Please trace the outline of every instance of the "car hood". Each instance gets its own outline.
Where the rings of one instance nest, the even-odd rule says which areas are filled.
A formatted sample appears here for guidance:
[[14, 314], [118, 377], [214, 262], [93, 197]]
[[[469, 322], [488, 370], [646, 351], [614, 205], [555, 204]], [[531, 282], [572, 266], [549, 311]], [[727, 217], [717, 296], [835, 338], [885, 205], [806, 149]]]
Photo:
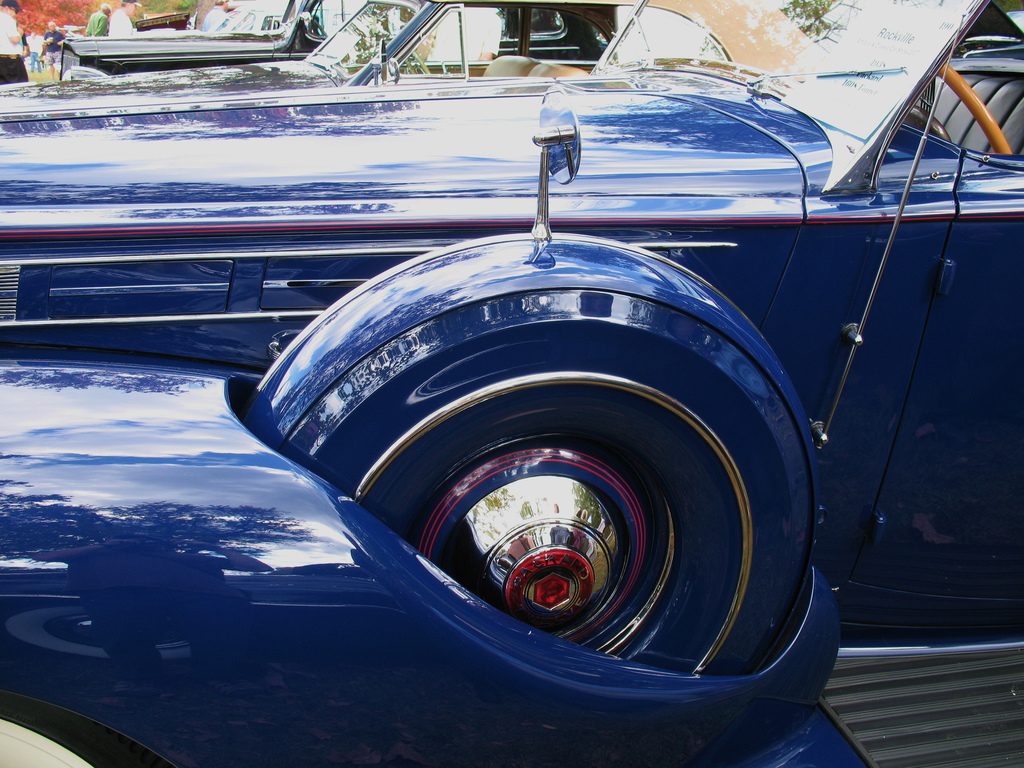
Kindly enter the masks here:
[[[0, 237], [60, 227], [97, 234], [107, 227], [164, 235], [177, 228], [189, 231], [324, 229], [387, 226], [392, 222], [485, 222], [488, 227], [527, 226], [535, 214], [539, 152], [533, 141], [544, 94], [557, 84], [549, 80], [336, 88], [271, 94], [256, 92], [230, 100], [129, 107], [108, 97], [46, 104], [58, 112], [33, 120], [0, 122], [0, 200]], [[799, 131], [824, 140], [807, 119], [778, 105], [776, 114], [752, 103], [741, 87], [678, 84], [674, 91], [650, 83], [590, 80], [568, 93], [581, 125], [583, 148], [581, 173], [571, 185], [552, 188], [552, 216], [569, 224], [681, 220], [799, 223], [803, 219], [804, 169], [795, 149]]]
[[0, 121], [18, 120], [33, 115], [70, 115], [84, 112], [142, 110], [159, 105], [165, 107], [173, 104], [212, 102], [227, 99], [245, 99], [280, 91], [335, 86], [334, 82], [320, 69], [303, 61], [284, 62], [124, 75], [39, 84], [29, 84], [0, 87]]

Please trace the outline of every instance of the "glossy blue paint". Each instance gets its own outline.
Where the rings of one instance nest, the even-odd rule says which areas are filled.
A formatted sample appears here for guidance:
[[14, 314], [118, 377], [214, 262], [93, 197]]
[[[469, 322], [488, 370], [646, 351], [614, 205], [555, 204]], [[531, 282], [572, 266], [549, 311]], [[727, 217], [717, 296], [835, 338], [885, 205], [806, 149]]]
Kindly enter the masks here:
[[[735, 765], [753, 768], [814, 768], [818, 766], [833, 766], [837, 768], [862, 768], [866, 763], [822, 710], [818, 709], [808, 714], [804, 709], [763, 705], [751, 708], [711, 745], [694, 763], [699, 768], [710, 768], [723, 765]], [[742, 745], [752, 732], [784, 735], [768, 744], [753, 756]]]
[[[824, 580], [812, 574], [777, 655], [756, 674], [740, 677], [695, 676], [613, 659], [535, 632], [482, 603], [440, 573], [371, 515], [257, 440], [239, 425], [226, 396], [232, 382], [222, 377], [161, 369], [10, 361], [0, 368], [0, 391], [13, 412], [0, 434], [4, 454], [1, 578], [3, 582], [0, 688], [58, 703], [88, 715], [185, 764], [250, 766], [255, 754], [267, 765], [298, 757], [311, 765], [362, 752], [409, 754], [448, 765], [478, 765], [479, 755], [498, 749], [508, 756], [543, 755], [538, 765], [581, 760], [597, 765], [621, 764], [624, 749], [647, 764], [684, 761], [736, 716], [760, 701], [780, 700], [810, 713], [837, 644], [834, 604]], [[238, 724], [214, 741], [190, 736], [225, 718]], [[764, 734], [749, 735], [750, 751], [762, 750]], [[44, 658], [51, 674], [42, 677], [31, 670]], [[457, 743], [451, 742], [451, 722], [463, 723]], [[74, 673], [80, 683], [69, 687], [61, 679]]]
[[[1013, 285], [1024, 277], [1016, 251], [1022, 231], [1020, 222], [1003, 219], [988, 223], [977, 219], [999, 209], [1024, 179], [1024, 164], [1013, 161], [986, 164], [968, 156], [958, 194], [962, 218], [953, 225], [944, 256], [956, 264], [956, 278], [945, 293], [932, 299], [928, 323], [886, 478], [876, 504], [889, 518], [885, 540], [864, 548], [852, 578], [862, 584], [907, 593], [889, 609], [896, 613], [902, 604], [916, 602], [913, 593], [961, 598], [938, 617], [922, 617], [921, 623], [975, 625], [984, 614], [984, 624], [1017, 626], [1024, 618], [1024, 554], [1016, 512], [1017, 435], [1024, 424], [1014, 391], [1005, 385], [1021, 374], [1022, 360], [1007, 348], [1007, 340], [1017, 338], [1022, 330], [1018, 303], [1009, 291], [992, 291], [992, 284]], [[987, 612], [980, 609], [985, 600], [996, 601]]]
[[[1014, 299], [1024, 165], [1019, 158], [983, 158], [931, 136], [826, 450], [810, 450], [808, 420], [826, 415], [847, 353], [839, 329], [860, 317], [921, 133], [903, 127], [883, 158], [877, 185], [863, 193], [822, 194], [833, 157], [818, 126], [780, 103], [719, 79], [685, 72], [638, 73], [627, 81], [589, 78], [564, 86], [582, 125], [584, 162], [577, 180], [552, 194], [553, 229], [618, 241], [610, 246], [559, 237], [539, 260], [520, 239], [409, 265], [420, 253], [486, 236], [526, 232], [533, 220], [538, 156], [531, 142], [548, 79], [297, 89], [285, 70], [272, 94], [236, 75], [201, 77], [193, 95], [168, 78], [166, 90], [55, 103], [43, 89], [25, 100], [0, 96], [0, 280], [19, 265], [16, 321], [0, 321], [3, 366], [0, 483], [1, 689], [31, 695], [101, 720], [185, 764], [229, 766], [257, 753], [269, 762], [385, 759], [472, 764], [499, 751], [510, 763], [623, 764], [623, 744], [641, 764], [848, 765], [857, 759], [813, 705], [831, 662], [836, 624], [822, 570], [860, 642], [979, 639], [980, 625], [1004, 639], [1021, 635], [1017, 435], [1018, 322]], [[585, 443], [648, 492], [694, 486], [671, 497], [686, 556], [624, 662], [520, 626], [464, 591], [396, 536], [416, 537], [421, 490], [527, 438]], [[701, 678], [688, 673], [724, 610], [743, 535], [727, 502], [728, 478], [672, 420], [627, 396], [565, 386], [498, 400], [407, 455], [375, 495], [351, 502], [369, 463], [434, 405], [491, 382], [572, 367], [652, 381], [710, 421], [741, 467], [755, 506], [752, 587], [727, 645]], [[437, 330], [423, 388], [401, 389], [416, 373], [368, 377], [377, 404], [354, 416], [338, 406], [346, 376], [401, 337], [421, 341]], [[274, 335], [298, 331], [363, 278], [377, 279], [328, 312], [268, 377], [244, 428], [237, 420]], [[710, 284], [627, 248], [645, 242]], [[942, 262], [955, 261], [957, 278], [935, 295]], [[206, 724], [230, 720], [230, 727], [207, 739]], [[810, 522], [817, 502], [828, 508], [822, 526]], [[889, 519], [884, 537], [871, 529], [878, 513]], [[167, 636], [136, 629], [145, 623], [170, 627]], [[467, 729], [452, 752], [451, 723]]]
[[[851, 378], [832, 428], [830, 446], [818, 455], [823, 490], [820, 497], [828, 509], [828, 521], [818, 532], [816, 560], [839, 590], [842, 604], [848, 579], [869, 529], [874, 500], [884, 477], [928, 313], [937, 269], [955, 211], [952, 180], [958, 173], [959, 159], [944, 143], [929, 145], [920, 188], [913, 188], [907, 206], [907, 220], [900, 229], [892, 255]], [[905, 128], [882, 165], [880, 188], [869, 195], [809, 201], [811, 226], [804, 227], [763, 330], [791, 376], [811, 417], [823, 419], [832, 400], [849, 347], [838, 332], [848, 323], [859, 322], [889, 232], [899, 186], [906, 180], [906, 164], [920, 133]]]
[[[438, 89], [407, 92], [386, 102], [363, 90], [315, 98], [304, 92], [298, 102], [194, 111], [170, 116], [141, 111], [135, 114], [25, 123], [0, 123], [7, 159], [0, 192], [5, 203], [1, 238], [129, 235], [302, 229], [306, 227], [357, 228], [491, 221], [509, 226], [532, 221], [537, 152], [531, 140], [546, 82], [533, 85], [463, 85], [464, 94]], [[802, 218], [802, 173], [793, 155], [761, 133], [719, 112], [633, 90], [602, 92], [600, 88], [570, 97], [588, 134], [587, 160], [576, 182], [553, 193], [552, 212], [555, 225], [575, 227], [607, 223], [610, 217], [632, 222], [722, 219], [794, 223]], [[78, 148], [84, 139], [94, 143], [98, 161], [82, 159]], [[160, 166], [120, 162], [126, 156], [161, 157]], [[718, 144], [733, 148], [710, 165], [703, 159]], [[59, 222], [46, 214], [53, 202], [63, 202]], [[683, 126], [699, 121], [705, 128], [692, 134]], [[223, 169], [214, 179], [206, 174], [211, 165]], [[347, 151], [337, 152], [335, 142], [344, 139]], [[174, 199], [173, 216], [168, 216], [168, 194]], [[84, 192], [90, 204], [74, 205]], [[46, 150], [40, 149], [40, 134], [47, 135]]]
[[[790, 607], [809, 547], [814, 505], [811, 452], [805, 421], [784, 372], [753, 326], [707, 284], [671, 265], [605, 241], [558, 237], [542, 248], [529, 238], [492, 238], [426, 257], [391, 272], [332, 308], [291, 345], [262, 383], [245, 420], [258, 436], [354, 495], [373, 465], [403, 435], [459, 399], [522, 379], [555, 375], [600, 376], [643, 385], [682, 404], [718, 440], [737, 467], [749, 501], [752, 536], [744, 540], [741, 506], [703, 436], [635, 395], [593, 386], [549, 384], [486, 399], [421, 438], [391, 465], [364, 503], [392, 527], [410, 538], [424, 521], [432, 492], [443, 496], [442, 481], [470, 471], [458, 463], [485, 450], [559, 433], [602, 446], [663, 477], [647, 495], [667, 498], [679, 545], [676, 566], [637, 657], [675, 668], [693, 668], [714, 645], [737, 590], [742, 589], [742, 607], [711, 671], [740, 672], [766, 652]], [[748, 567], [736, 556], [749, 549]]]
[[63, 318], [130, 315], [200, 314], [225, 311], [231, 280], [232, 262], [227, 260], [196, 262], [174, 262], [162, 264], [124, 263], [104, 268], [92, 266], [57, 266], [51, 270], [48, 293], [48, 313], [50, 317]]
[[[255, 401], [248, 414], [248, 425], [270, 445], [277, 446], [298, 427], [299, 419], [310, 409], [337, 374], [371, 352], [380, 339], [398, 335], [442, 310], [452, 310], [491, 296], [541, 290], [577, 288], [616, 291], [627, 285], [629, 293], [687, 310], [749, 352], [787, 398], [796, 402], [786, 375], [759, 333], [712, 286], [668, 264], [611, 243], [583, 238], [558, 238], [545, 248], [541, 258], [530, 259], [535, 245], [528, 237], [497, 237], [468, 246], [444, 250], [404, 263], [327, 312], [317, 323], [315, 340], [305, 353], [298, 342], [261, 384], [262, 396]], [[479, 275], [475, 282], [454, 279], [468, 273]], [[402, 292], [411, 281], [416, 287], [412, 294]], [[391, 297], [401, 296], [401, 304]]]
[[[345, 284], [320, 288], [297, 285], [264, 288], [264, 280], [366, 279], [420, 252], [497, 232], [517, 230], [507, 224], [498, 227], [433, 230], [425, 228], [397, 231], [377, 240], [365, 235], [282, 235], [258, 239], [194, 237], [106, 240], [87, 245], [75, 240], [58, 240], [7, 247], [2, 254], [8, 262], [40, 264], [22, 267], [18, 309], [19, 324], [0, 325], [0, 339], [14, 343], [64, 344], [71, 340], [77, 346], [193, 357], [257, 367], [269, 365], [266, 346], [282, 325], [298, 329], [351, 288]], [[48, 290], [53, 265], [78, 258], [100, 273], [123, 260], [182, 258], [183, 254], [213, 261], [228, 259], [234, 263], [227, 312], [198, 319], [178, 318], [155, 324], [112, 325], [104, 318], [79, 318], [79, 325], [27, 326], [24, 321], [52, 320]], [[627, 242], [673, 244], [660, 252], [715, 284], [754, 321], [764, 317], [796, 236], [796, 226], [751, 226], [747, 227], [675, 225], [664, 227], [586, 227], [580, 232]], [[303, 313], [294, 320], [271, 314], [274, 310]], [[272, 311], [244, 321], [236, 313], [262, 311]], [[148, 304], [138, 302], [138, 312], [148, 312]]]

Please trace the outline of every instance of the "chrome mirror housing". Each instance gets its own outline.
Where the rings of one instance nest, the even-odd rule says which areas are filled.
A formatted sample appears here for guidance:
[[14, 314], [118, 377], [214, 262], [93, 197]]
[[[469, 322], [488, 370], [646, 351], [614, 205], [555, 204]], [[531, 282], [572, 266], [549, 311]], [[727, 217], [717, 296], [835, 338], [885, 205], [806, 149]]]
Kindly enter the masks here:
[[542, 145], [538, 140], [538, 136], [555, 128], [560, 130], [561, 134], [555, 143], [550, 144], [547, 167], [551, 176], [561, 184], [568, 184], [574, 179], [578, 171], [581, 157], [581, 141], [578, 117], [569, 105], [567, 97], [563, 91], [555, 89], [546, 94], [542, 103], [540, 118], [540, 130], [534, 140], [535, 144]]

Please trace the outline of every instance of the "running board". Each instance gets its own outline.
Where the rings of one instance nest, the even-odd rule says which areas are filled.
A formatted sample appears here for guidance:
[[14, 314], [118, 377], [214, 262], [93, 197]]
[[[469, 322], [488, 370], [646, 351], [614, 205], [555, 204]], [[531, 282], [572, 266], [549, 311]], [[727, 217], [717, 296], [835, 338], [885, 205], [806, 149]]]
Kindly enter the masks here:
[[986, 768], [1024, 765], [1024, 649], [852, 657], [839, 659], [825, 691], [826, 702], [879, 768]]

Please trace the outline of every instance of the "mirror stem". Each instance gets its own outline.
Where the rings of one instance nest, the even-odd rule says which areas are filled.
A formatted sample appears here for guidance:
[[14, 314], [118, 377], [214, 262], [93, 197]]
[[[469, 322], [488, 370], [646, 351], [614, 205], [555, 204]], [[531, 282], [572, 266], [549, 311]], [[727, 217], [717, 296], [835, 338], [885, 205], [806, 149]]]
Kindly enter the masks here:
[[534, 240], [537, 244], [547, 244], [552, 238], [549, 222], [549, 174], [548, 170], [550, 149], [548, 144], [542, 144], [541, 149], [537, 209], [535, 221], [531, 233]]

